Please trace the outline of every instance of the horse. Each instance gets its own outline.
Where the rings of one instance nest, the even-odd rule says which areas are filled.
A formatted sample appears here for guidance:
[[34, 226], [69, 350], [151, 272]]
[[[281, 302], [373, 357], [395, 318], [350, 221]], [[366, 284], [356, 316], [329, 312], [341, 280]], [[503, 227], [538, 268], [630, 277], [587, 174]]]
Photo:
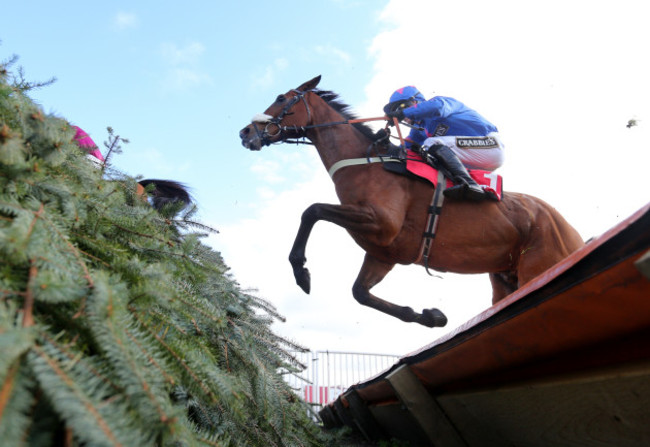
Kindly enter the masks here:
[[297, 285], [306, 293], [310, 292], [310, 275], [306, 266], [306, 247], [309, 236], [316, 222], [323, 220], [344, 228], [365, 252], [364, 260], [352, 288], [352, 295], [358, 302], [406, 322], [414, 322], [429, 327], [445, 326], [448, 318], [438, 309], [424, 309], [420, 314], [409, 307], [397, 305], [373, 295], [370, 290], [382, 280], [396, 264], [419, 264], [437, 271], [467, 274], [488, 273], [492, 288], [492, 303], [497, 302], [584, 245], [581, 236], [552, 206], [534, 196], [506, 191], [500, 201], [471, 202], [446, 198], [439, 217], [436, 234], [426, 253], [422, 253], [423, 229], [427, 220], [434, 188], [430, 183], [389, 172], [379, 163], [370, 163], [367, 152], [383, 145], [387, 152], [391, 143], [381, 143], [385, 138], [353, 115], [335, 92], [316, 89], [322, 77], [318, 76], [278, 96], [263, 114], [259, 114], [239, 132], [242, 145], [253, 152], [273, 143], [304, 141], [314, 145], [324, 166], [328, 171], [346, 160], [353, 161], [331, 174], [340, 204], [313, 203], [304, 211], [289, 258]]

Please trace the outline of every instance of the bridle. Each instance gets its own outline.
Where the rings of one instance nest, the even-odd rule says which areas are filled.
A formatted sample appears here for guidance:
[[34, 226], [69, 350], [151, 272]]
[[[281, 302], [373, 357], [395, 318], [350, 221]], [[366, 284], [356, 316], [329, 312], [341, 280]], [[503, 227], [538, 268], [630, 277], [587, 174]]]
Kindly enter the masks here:
[[[263, 114], [264, 120], [252, 120], [252, 125], [263, 147], [275, 143], [270, 139], [287, 132], [298, 135], [294, 141], [288, 138], [280, 138], [279, 142], [302, 144], [314, 144], [306, 140], [306, 131], [311, 128], [324, 126], [323, 125], [289, 126], [283, 126], [281, 123], [285, 117], [294, 114], [289, 110], [300, 101], [302, 100], [305, 106], [307, 113], [307, 123], [311, 122], [311, 110], [305, 96], [310, 91], [302, 91], [293, 89], [292, 91], [297, 94], [291, 98], [276, 117], [271, 117]], [[265, 124], [264, 128], [260, 129], [257, 124]]]
[[[314, 91], [312, 90], [303, 91], [295, 89], [291, 92], [297, 93], [284, 106], [279, 114], [275, 117], [264, 115], [252, 121], [252, 125], [263, 147], [277, 142], [270, 141], [272, 137], [281, 136], [277, 143], [314, 144], [307, 140], [306, 132], [311, 129], [346, 124], [350, 124], [361, 123], [371, 121], [386, 120], [386, 117], [353, 119], [317, 124], [309, 124], [312, 120], [312, 116], [311, 109], [307, 100], [305, 97], [307, 93]], [[292, 125], [290, 126], [280, 124], [285, 117], [293, 114], [290, 110], [302, 99], [307, 112], [307, 124], [303, 126]], [[291, 139], [291, 137], [283, 138], [282, 133], [290, 133], [292, 135], [296, 135], [295, 139]], [[265, 125], [263, 129], [258, 128], [258, 124]]]

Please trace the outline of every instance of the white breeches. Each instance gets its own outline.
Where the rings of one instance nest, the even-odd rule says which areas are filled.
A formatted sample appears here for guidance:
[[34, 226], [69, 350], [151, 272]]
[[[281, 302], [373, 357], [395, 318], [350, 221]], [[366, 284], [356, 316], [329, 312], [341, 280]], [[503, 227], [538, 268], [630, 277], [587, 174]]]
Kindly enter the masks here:
[[427, 138], [424, 142], [423, 148], [427, 149], [431, 146], [437, 144], [448, 146], [458, 157], [465, 166], [470, 169], [477, 169], [489, 171], [493, 171], [502, 165], [504, 160], [504, 146], [497, 132], [495, 132], [486, 136], [478, 137], [454, 136], [440, 136]]

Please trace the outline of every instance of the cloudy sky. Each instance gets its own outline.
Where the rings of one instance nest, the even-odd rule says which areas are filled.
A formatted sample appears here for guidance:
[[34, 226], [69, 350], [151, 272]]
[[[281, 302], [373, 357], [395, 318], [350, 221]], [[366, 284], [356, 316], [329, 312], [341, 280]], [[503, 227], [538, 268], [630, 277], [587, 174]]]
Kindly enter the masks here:
[[419, 0], [353, 0], [213, 2], [129, 2], [120, 0], [96, 5], [78, 1], [31, 1], [28, 9], [18, 1], [5, 5], [0, 20], [0, 60], [16, 53], [29, 81], [43, 81], [55, 76], [58, 82], [32, 94], [44, 109], [83, 127], [102, 146], [108, 126], [131, 141], [113, 163], [132, 175], [180, 180], [190, 185], [200, 207], [202, 220], [221, 231], [207, 241], [222, 254], [239, 284], [274, 303], [288, 321], [275, 327], [277, 332], [312, 349], [404, 354], [430, 343], [490, 306], [491, 289], [486, 275], [429, 277], [421, 266], [398, 266], [373, 291], [380, 297], [418, 309], [438, 306], [451, 320], [445, 329], [429, 329], [403, 323], [354, 302], [350, 291], [364, 255], [343, 230], [327, 223], [317, 223], [306, 252], [312, 276], [312, 293], [307, 296], [295, 285], [287, 258], [303, 210], [313, 202], [336, 202], [333, 187], [311, 146], [276, 145], [254, 154], [241, 147], [237, 132], [282, 93], [319, 74], [323, 76], [320, 87], [337, 92], [361, 116], [377, 116], [393, 90], [408, 84], [416, 85], [425, 96], [453, 96], [474, 108], [498, 126], [507, 148], [505, 165], [499, 169], [506, 189], [535, 195], [554, 205], [586, 239], [601, 234], [650, 201], [645, 172], [650, 161], [650, 70], [647, 58], [650, 29], [646, 24], [645, 0], [591, 1]]

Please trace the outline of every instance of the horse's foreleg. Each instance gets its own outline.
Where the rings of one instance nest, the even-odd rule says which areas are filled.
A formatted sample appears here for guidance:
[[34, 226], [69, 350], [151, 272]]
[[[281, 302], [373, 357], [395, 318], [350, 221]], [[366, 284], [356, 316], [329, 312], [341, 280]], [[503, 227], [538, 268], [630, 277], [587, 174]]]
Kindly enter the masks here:
[[353, 296], [360, 304], [368, 306], [397, 318], [406, 322], [415, 322], [428, 327], [441, 327], [446, 325], [447, 319], [445, 315], [437, 309], [426, 309], [420, 314], [416, 312], [410, 307], [399, 306], [381, 299], [370, 293], [370, 289], [381, 281], [389, 271], [393, 268], [394, 264], [383, 262], [367, 254], [366, 254], [363, 264], [353, 287]]
[[296, 282], [306, 294], [310, 292], [310, 275], [308, 269], [304, 267], [306, 260], [305, 254], [307, 242], [313, 227], [317, 221], [322, 220], [331, 222], [348, 230], [366, 233], [379, 232], [379, 227], [371, 211], [361, 207], [349, 205], [340, 205], [320, 204], [316, 203], [311, 205], [303, 212], [300, 225], [292, 248], [289, 256], [289, 260], [292, 266]]
[[300, 225], [289, 256], [289, 260], [292, 267], [296, 282], [303, 291], [308, 294], [310, 293], [310, 274], [307, 268], [304, 267], [306, 260], [305, 253], [306, 249], [306, 245], [313, 227], [317, 220], [314, 214], [309, 212], [313, 205], [302, 214]]

